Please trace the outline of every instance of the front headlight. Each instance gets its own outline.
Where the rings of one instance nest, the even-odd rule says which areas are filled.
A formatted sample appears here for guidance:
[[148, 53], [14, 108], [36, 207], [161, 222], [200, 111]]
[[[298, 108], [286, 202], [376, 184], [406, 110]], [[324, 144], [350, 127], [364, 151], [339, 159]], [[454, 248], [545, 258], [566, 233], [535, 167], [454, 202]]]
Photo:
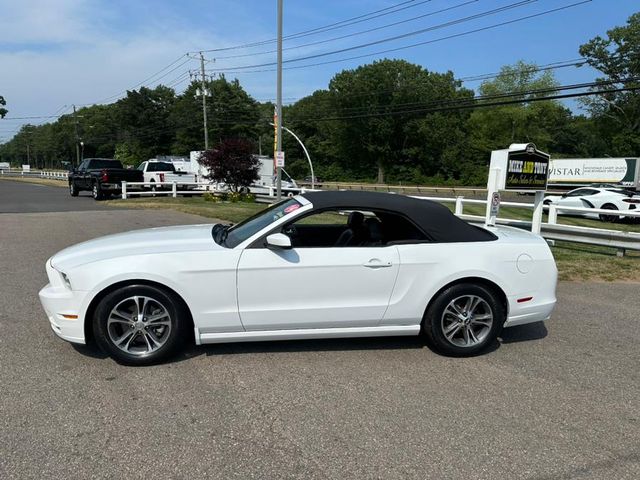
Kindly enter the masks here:
[[[49, 263], [50, 270], [49, 271], [50, 282], [54, 285], [62, 283], [64, 285], [70, 290], [72, 290], [71, 282], [67, 274], [59, 270], [54, 267], [51, 261]], [[61, 282], [57, 281], [51, 276], [57, 274]]]
[[63, 272], [59, 272], [65, 284], [69, 290], [72, 290], [72, 287], [69, 279], [67, 275]]

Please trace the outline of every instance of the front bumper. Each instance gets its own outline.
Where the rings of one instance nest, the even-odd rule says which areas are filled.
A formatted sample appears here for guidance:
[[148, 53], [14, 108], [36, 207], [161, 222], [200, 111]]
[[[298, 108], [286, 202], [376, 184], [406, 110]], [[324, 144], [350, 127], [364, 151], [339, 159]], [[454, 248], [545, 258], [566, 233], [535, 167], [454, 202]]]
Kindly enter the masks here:
[[64, 286], [55, 286], [51, 284], [47, 284], [39, 293], [39, 298], [47, 316], [52, 330], [61, 338], [73, 343], [86, 344], [84, 330], [84, 318], [79, 308], [87, 292], [79, 292], [70, 290]]

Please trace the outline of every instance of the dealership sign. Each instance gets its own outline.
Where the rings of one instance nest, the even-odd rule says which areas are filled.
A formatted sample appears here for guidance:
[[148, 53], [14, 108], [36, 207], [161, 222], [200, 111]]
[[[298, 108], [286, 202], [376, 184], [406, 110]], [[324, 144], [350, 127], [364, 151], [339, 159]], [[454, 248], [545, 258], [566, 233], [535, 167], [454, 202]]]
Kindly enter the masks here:
[[516, 151], [509, 151], [508, 154], [505, 183], [505, 190], [546, 190], [549, 170], [549, 155], [537, 150], [533, 144], [529, 144], [524, 150]]
[[485, 218], [485, 225], [495, 225], [499, 211], [500, 201], [500, 191], [504, 190], [515, 191], [524, 191], [535, 192], [532, 222], [532, 232], [539, 234], [542, 216], [544, 193], [547, 187], [550, 159], [549, 155], [538, 150], [533, 143], [526, 144], [512, 144], [506, 149], [492, 151], [487, 184], [487, 204]]

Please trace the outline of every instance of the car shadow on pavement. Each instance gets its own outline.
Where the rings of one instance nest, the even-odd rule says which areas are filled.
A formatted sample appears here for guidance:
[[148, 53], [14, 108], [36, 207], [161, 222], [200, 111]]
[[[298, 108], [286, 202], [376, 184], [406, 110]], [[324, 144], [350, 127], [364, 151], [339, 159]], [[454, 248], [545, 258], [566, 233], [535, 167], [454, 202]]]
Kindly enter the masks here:
[[424, 349], [426, 345], [422, 337], [377, 337], [292, 340], [267, 341], [211, 344], [188, 348], [186, 353], [193, 355], [204, 354], [208, 356], [265, 353], [314, 352], [348, 351], [363, 350], [394, 350], [417, 349]]
[[[172, 363], [179, 362], [203, 355], [210, 356], [268, 353], [317, 352], [371, 350], [416, 350], [425, 348], [437, 354], [433, 349], [429, 347], [422, 336], [401, 336], [397, 337], [380, 337], [292, 340], [229, 343], [211, 344], [198, 346], [189, 342], [183, 352], [163, 363]], [[502, 344], [533, 341], [546, 338], [548, 331], [543, 321], [530, 324], [512, 327], [504, 329], [499, 340], [494, 342], [477, 355], [481, 356], [498, 350]], [[70, 344], [77, 352], [87, 357], [104, 360], [109, 357], [93, 344], [86, 345]]]
[[74, 350], [83, 355], [91, 358], [100, 359], [105, 359], [110, 357], [102, 351], [98, 346], [92, 343], [86, 345], [71, 343], [70, 344]]
[[507, 344], [528, 341], [539, 340], [545, 338], [548, 334], [547, 328], [544, 322], [539, 322], [506, 328], [502, 331], [501, 336], [502, 343]]

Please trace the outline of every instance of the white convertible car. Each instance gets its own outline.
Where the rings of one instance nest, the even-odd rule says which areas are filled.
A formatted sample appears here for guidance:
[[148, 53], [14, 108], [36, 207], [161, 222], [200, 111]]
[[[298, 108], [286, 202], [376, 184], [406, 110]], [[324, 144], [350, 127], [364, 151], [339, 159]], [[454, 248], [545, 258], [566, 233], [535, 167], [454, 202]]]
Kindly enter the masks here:
[[[640, 207], [640, 197], [633, 192], [626, 190], [621, 187], [610, 186], [608, 187], [595, 187], [591, 186], [574, 189], [562, 195], [549, 195], [544, 198], [544, 204], [548, 205], [552, 204], [564, 207], [572, 207], [611, 210], [612, 212], [619, 211], [637, 211]], [[559, 214], [583, 216], [588, 218], [599, 219], [606, 222], [614, 222], [625, 217], [621, 215], [617, 215], [605, 213], [591, 213], [587, 212], [583, 213], [559, 210]]]
[[485, 228], [469, 225], [438, 203], [393, 194], [360, 192], [315, 192], [289, 198], [236, 225], [197, 225], [147, 229], [103, 237], [70, 247], [49, 258], [46, 268], [50, 283], [41, 290], [40, 297], [53, 331], [64, 340], [82, 344], [92, 341], [120, 362], [139, 365], [158, 362], [175, 353], [188, 339], [198, 344], [228, 342], [372, 336], [424, 335], [431, 347], [446, 355], [474, 355], [496, 340], [502, 328], [545, 320], [554, 309], [557, 269], [549, 248], [542, 238], [525, 231], [507, 227]]

